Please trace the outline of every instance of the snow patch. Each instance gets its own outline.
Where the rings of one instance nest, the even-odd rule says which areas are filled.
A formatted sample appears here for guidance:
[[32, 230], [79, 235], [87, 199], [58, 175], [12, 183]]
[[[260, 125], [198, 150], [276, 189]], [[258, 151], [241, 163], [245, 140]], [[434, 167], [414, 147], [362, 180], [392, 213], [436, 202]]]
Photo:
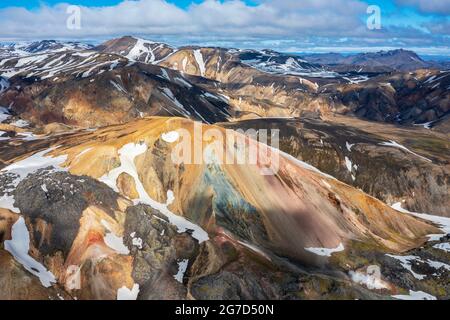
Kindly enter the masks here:
[[56, 279], [54, 275], [50, 272], [41, 264], [34, 259], [28, 254], [29, 250], [30, 237], [24, 218], [20, 217], [12, 227], [12, 240], [5, 240], [4, 245], [5, 250], [12, 254], [15, 260], [21, 264], [25, 269], [37, 277], [38, 277], [42, 285], [47, 288], [52, 286], [52, 283], [56, 283]]
[[323, 248], [305, 248], [305, 250], [320, 256], [324, 256], [331, 257], [332, 254], [338, 252], [344, 251], [345, 249], [343, 244], [341, 242], [338, 247], [333, 249]]
[[141, 251], [143, 247], [143, 240], [141, 238], [137, 237], [136, 236], [136, 232], [134, 232], [130, 234], [131, 239], [132, 237], [132, 242], [133, 246], [134, 246], [138, 247]]
[[132, 289], [131, 290], [124, 286], [123, 287], [118, 289], [117, 294], [117, 300], [137, 300], [138, 295], [140, 291], [139, 286], [138, 284], [134, 284]]
[[351, 144], [348, 142], [346, 142], [346, 147], [349, 152], [351, 152], [352, 147], [356, 144]]
[[3, 107], [0, 107], [0, 123], [1, 123], [10, 118], [11, 116], [8, 109]]
[[174, 275], [174, 279], [180, 283], [183, 283], [183, 280], [185, 272], [186, 272], [189, 260], [187, 259], [185, 259], [178, 262], [178, 271], [176, 275]]
[[407, 269], [415, 278], [419, 280], [422, 280], [427, 276], [419, 274], [415, 273], [412, 269], [412, 262], [418, 260], [420, 261], [420, 258], [416, 256], [399, 256], [387, 254], [387, 256], [388, 256], [397, 260], [400, 261], [401, 264], [403, 268]]
[[167, 71], [163, 68], [160, 69], [160, 70], [162, 74], [163, 77], [168, 80], [171, 81], [171, 80]]
[[187, 88], [192, 88], [193, 86], [192, 84], [183, 79], [179, 77], [175, 77], [174, 80]]
[[166, 205], [168, 206], [172, 204], [175, 200], [175, 198], [174, 194], [172, 190], [168, 190], [167, 193], [167, 201]]
[[436, 297], [422, 291], [416, 291], [410, 290], [409, 293], [409, 295], [394, 295], [391, 297], [401, 300], [437, 300]]
[[[9, 190], [14, 190], [20, 182], [26, 178], [30, 174], [44, 168], [53, 167], [52, 171], [66, 171], [59, 166], [67, 160], [67, 154], [53, 158], [44, 156], [56, 148], [51, 148], [37, 153], [27, 158], [14, 163], [0, 170], [0, 175], [7, 174], [12, 174], [15, 178], [8, 186]], [[13, 195], [5, 195], [0, 198], [0, 208], [6, 208], [14, 212], [19, 213], [19, 210], [13, 206], [15, 201]]]
[[179, 133], [176, 131], [170, 131], [172, 132], [163, 133], [161, 136], [161, 137], [164, 141], [168, 143], [172, 143], [176, 142], [179, 138]]
[[203, 57], [203, 56], [200, 49], [196, 49], [198, 50], [194, 50], [194, 56], [200, 71], [201, 76], [204, 77], [205, 75], [206, 70], [205, 63]]
[[399, 148], [416, 156], [426, 161], [431, 162], [433, 161], [416, 153], [410, 150], [404, 146], [392, 140], [390, 142], [386, 142], [380, 143], [380, 145]]
[[11, 173], [17, 175], [18, 177], [13, 183], [14, 187], [17, 187], [18, 184], [29, 175], [43, 168], [52, 167], [56, 170], [61, 171], [66, 171], [59, 166], [66, 161], [68, 155], [64, 155], [53, 158], [44, 156], [49, 153], [56, 148], [51, 148], [37, 153], [27, 158], [14, 163], [0, 170], [0, 174], [5, 173]]
[[106, 245], [118, 253], [123, 255], [127, 255], [131, 252], [130, 251], [125, 245], [123, 241], [123, 237], [119, 237], [114, 234], [109, 224], [104, 220], [100, 221], [104, 227], [105, 227], [107, 231], [104, 238], [104, 241]]
[[121, 85], [117, 83], [112, 80], [110, 80], [110, 82], [118, 91], [123, 93], [126, 94], [127, 94], [127, 92]]
[[428, 122], [419, 124], [413, 124], [416, 126], [421, 126], [426, 129], [431, 129], [431, 125], [436, 121], [432, 121]]
[[7, 80], [0, 77], [0, 94], [7, 90], [8, 89], [10, 85], [8, 81]]
[[445, 251], [450, 253], [450, 243], [439, 243], [441, 244], [437, 244], [433, 246], [433, 248]]
[[16, 121], [11, 123], [11, 125], [13, 125], [20, 128], [26, 127], [30, 125], [29, 122], [25, 121], [26, 120], [18, 119], [20, 120], [16, 120]]
[[366, 287], [371, 290], [375, 290], [388, 289], [389, 288], [384, 281], [383, 281], [375, 274], [368, 274], [357, 271], [350, 271], [349, 274], [353, 282], [366, 286]]
[[345, 157], [345, 163], [347, 168], [350, 173], [352, 172], [352, 164], [351, 160], [347, 157]]
[[185, 115], [190, 115], [190, 114], [178, 100], [173, 93], [169, 88], [163, 88], [163, 94], [177, 106], [177, 107], [182, 110], [180, 112]]

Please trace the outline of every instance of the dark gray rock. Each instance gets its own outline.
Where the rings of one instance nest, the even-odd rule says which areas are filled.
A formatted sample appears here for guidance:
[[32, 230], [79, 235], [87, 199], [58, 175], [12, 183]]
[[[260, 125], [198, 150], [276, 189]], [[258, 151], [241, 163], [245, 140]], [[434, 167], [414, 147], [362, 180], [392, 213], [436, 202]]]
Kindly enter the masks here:
[[18, 185], [14, 193], [15, 201], [15, 206], [18, 207], [23, 215], [30, 218], [34, 221], [37, 219], [41, 219], [51, 225], [55, 231], [51, 233], [50, 241], [41, 241], [43, 236], [40, 232], [35, 230], [34, 238], [39, 245], [39, 249], [43, 255], [51, 254], [61, 250], [66, 257], [78, 232], [80, 225], [79, 221], [83, 211], [90, 205], [96, 205], [103, 208], [113, 217], [114, 210], [118, 210], [117, 203], [118, 194], [104, 184], [87, 176], [75, 176], [65, 172], [55, 172], [48, 168], [42, 169], [33, 174], [29, 175], [22, 181]]
[[[140, 289], [139, 299], [147, 300], [164, 299], [185, 299], [187, 294], [187, 290], [185, 285], [177, 281], [174, 277], [178, 272], [179, 269], [178, 262], [185, 259], [189, 261], [194, 257], [198, 249], [198, 244], [189, 233], [178, 233], [176, 227], [170, 224], [164, 215], [150, 207], [145, 205], [139, 205], [128, 208], [125, 222], [124, 243], [131, 249], [131, 254], [134, 258], [134, 262], [132, 275], [136, 283], [140, 284]], [[133, 239], [142, 239], [142, 247], [133, 244]]]

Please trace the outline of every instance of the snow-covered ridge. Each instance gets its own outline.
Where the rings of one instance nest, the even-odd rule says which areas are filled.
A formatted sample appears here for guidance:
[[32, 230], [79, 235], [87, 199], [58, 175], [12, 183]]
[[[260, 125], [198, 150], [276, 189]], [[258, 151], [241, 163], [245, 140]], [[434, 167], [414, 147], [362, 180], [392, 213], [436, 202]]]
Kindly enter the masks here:
[[0, 44], [0, 57], [17, 57], [26, 56], [31, 54], [42, 53], [53, 53], [69, 51], [77, 51], [88, 50], [93, 48], [93, 46], [85, 43], [77, 42], [68, 42], [52, 40], [44, 40], [42, 41], [28, 42], [6, 43]]
[[52, 78], [56, 80], [64, 74], [70, 74], [86, 78], [95, 74], [99, 74], [107, 70], [112, 70], [116, 68], [121, 61], [117, 60], [100, 61], [101, 54], [94, 51], [83, 51], [81, 52], [71, 52], [53, 53], [37, 54], [20, 57], [12, 57], [0, 60], [0, 76], [6, 80], [20, 74], [25, 78], [36, 77], [42, 80]]
[[144, 62], [147, 63], [151, 63], [155, 61], [155, 55], [151, 46], [155, 43], [154, 42], [138, 38], [136, 38], [136, 44], [131, 49], [125, 57], [131, 60], [136, 61], [141, 59], [142, 55], [145, 55]]
[[[114, 48], [108, 49], [107, 52], [115, 53], [124, 57], [133, 62], [141, 62], [149, 64], [157, 64], [165, 59], [176, 51], [175, 49], [165, 43], [157, 42], [136, 37], [125, 37], [117, 40], [124, 40], [130, 43], [124, 44], [128, 47], [120, 51]], [[163, 52], [163, 55], [160, 54]]]

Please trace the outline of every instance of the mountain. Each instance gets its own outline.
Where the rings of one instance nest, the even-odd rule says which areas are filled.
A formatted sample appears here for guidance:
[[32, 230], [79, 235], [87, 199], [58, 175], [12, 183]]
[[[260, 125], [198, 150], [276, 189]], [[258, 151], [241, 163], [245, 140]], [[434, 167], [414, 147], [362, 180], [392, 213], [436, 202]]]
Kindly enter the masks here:
[[[280, 157], [280, 169], [275, 177], [260, 175], [260, 165], [219, 164], [215, 153], [209, 153], [215, 140], [204, 140], [203, 149], [211, 162], [195, 165], [175, 165], [170, 158], [176, 145], [171, 138], [173, 132], [182, 129], [193, 134], [194, 124], [189, 120], [177, 118], [149, 118], [88, 132], [84, 130], [61, 136], [46, 137], [45, 142], [16, 139], [15, 148], [1, 152], [7, 164], [1, 170], [3, 204], [7, 199], [8, 207], [0, 212], [7, 223], [2, 225], [4, 247], [1, 270], [15, 270], [22, 278], [15, 277], [9, 272], [1, 274], [0, 281], [8, 284], [1, 294], [12, 297], [33, 279], [31, 290], [22, 293], [22, 298], [37, 298], [58, 297], [84, 299], [183, 299], [190, 296], [196, 299], [259, 299], [316, 298], [322, 295], [327, 298], [374, 299], [406, 293], [410, 290], [425, 290], [441, 298], [448, 297], [436, 266], [441, 251], [433, 252], [432, 246], [446, 243], [444, 239], [427, 243], [426, 235], [440, 233], [439, 229], [422, 218], [396, 210], [352, 187], [347, 185], [284, 153], [274, 150]], [[421, 246], [425, 249], [409, 262], [416, 261], [427, 282], [423, 283], [401, 266], [403, 253]], [[374, 287], [362, 280], [367, 271], [361, 261], [383, 265], [382, 277]], [[19, 251], [16, 237], [29, 233], [31, 252]], [[205, 133], [212, 128], [225, 134], [223, 127], [202, 125]], [[421, 260], [425, 253], [435, 264]], [[30, 276], [22, 270], [34, 265]], [[27, 260], [11, 261], [25, 255]], [[247, 140], [247, 147], [255, 142]]]
[[105, 53], [111, 53], [124, 56], [130, 60], [146, 63], [157, 63], [177, 50], [166, 44], [165, 44], [128, 36], [121, 38], [110, 40], [96, 47], [96, 50]]
[[95, 47], [47, 41], [13, 47], [0, 58], [0, 288], [0, 299], [312, 299], [449, 299], [450, 245], [449, 195], [450, 185], [449, 104], [450, 78], [448, 70], [428, 68], [405, 72], [373, 61], [389, 61], [386, 54], [361, 58], [354, 64], [323, 65], [299, 56], [268, 50], [241, 50], [230, 48], [189, 46], [176, 47], [132, 37], [122, 37]]
[[371, 53], [363, 53], [352, 55], [344, 55], [336, 53], [314, 54], [305, 55], [304, 59], [309, 62], [323, 65], [334, 66], [344, 65], [347, 66], [352, 66], [355, 68], [362, 68], [367, 71], [371, 70], [376, 71], [396, 70], [397, 71], [413, 71], [418, 69], [435, 68], [437, 63], [427, 62], [420, 58], [415, 52], [402, 49], [396, 49], [398, 50], [382, 51]]
[[[83, 126], [112, 124], [145, 115], [167, 115], [184, 116], [210, 123], [233, 118], [240, 119], [260, 117], [297, 117], [304, 111], [326, 113], [352, 114], [370, 120], [407, 124], [437, 124], [448, 115], [448, 88], [446, 71], [427, 70], [412, 72], [382, 72], [377, 64], [368, 64], [370, 69], [378, 68], [378, 72], [366, 72], [351, 66], [353, 70], [342, 72], [328, 71], [315, 64], [310, 64], [298, 57], [267, 50], [260, 51], [217, 48], [183, 47], [175, 49], [163, 44], [130, 37], [125, 37], [109, 41], [91, 50], [84, 50], [82, 44], [67, 51], [45, 49], [44, 43], [32, 45], [28, 50], [44, 50], [43, 52], [26, 56], [5, 58], [0, 63], [2, 75], [0, 104], [13, 107], [30, 121], [45, 123], [57, 120], [67, 124]], [[165, 88], [165, 84], [158, 84], [159, 92], [152, 95], [147, 91], [144, 96], [136, 97], [137, 92], [111, 84], [116, 82], [105, 77], [110, 73], [127, 72], [134, 63], [140, 68], [150, 68], [157, 81], [175, 82], [175, 86], [184, 88]], [[82, 96], [90, 99], [81, 102], [90, 110], [102, 109], [92, 101], [103, 101], [98, 95], [106, 96], [117, 95], [122, 98], [112, 98], [114, 108], [120, 112], [96, 119], [88, 118], [86, 123], [76, 115], [64, 115], [54, 110], [72, 110], [68, 99], [58, 99], [71, 83], [74, 87], [68, 91], [80, 92], [78, 85], [83, 83]], [[391, 53], [361, 55], [358, 61], [369, 61], [367, 57], [386, 59], [410, 53], [402, 49]], [[186, 92], [192, 86], [204, 91], [202, 101], [193, 102], [192, 95], [172, 92], [180, 90]], [[163, 100], [169, 99], [176, 110], [165, 110], [159, 104], [161, 94]], [[35, 108], [36, 105], [46, 105], [51, 101], [58, 101], [56, 106], [51, 102], [51, 110]], [[20, 95], [27, 86], [34, 89], [24, 91], [40, 94]], [[86, 79], [90, 68], [99, 70]], [[38, 111], [40, 115], [33, 115], [23, 109]], [[143, 77], [147, 71], [137, 73]], [[88, 87], [96, 89], [87, 93]], [[171, 76], [166, 77], [169, 68]], [[51, 84], [53, 90], [46, 90]], [[209, 105], [205, 108], [201, 107], [204, 103]]]
[[237, 54], [238, 58], [243, 62], [263, 71], [279, 74], [287, 74], [305, 76], [330, 77], [332, 78], [338, 76], [331, 72], [327, 72], [318, 65], [313, 65], [297, 56], [279, 53], [275, 51], [269, 50], [255, 51], [257, 50], [240, 50]]
[[72, 51], [87, 50], [93, 48], [93, 46], [89, 44], [85, 44], [80, 42], [67, 42], [52, 40], [41, 40], [43, 41], [27, 42], [7, 44], [0, 46], [0, 57], [23, 56], [39, 53], [53, 52]]
[[344, 85], [338, 85], [333, 88], [327, 88], [333, 99], [341, 101], [359, 117], [377, 121], [418, 125], [429, 127], [448, 115], [450, 111], [449, 105], [450, 93], [450, 71], [422, 70], [404, 73], [398, 72], [378, 76], [363, 83]]
[[[118, 123], [149, 115], [165, 115], [182, 116], [206, 122], [226, 121], [230, 114], [226, 97], [207, 92], [196, 86], [180, 73], [157, 66], [131, 62], [124, 57], [92, 51], [74, 51], [39, 54], [33, 56], [3, 60], [0, 67], [3, 77], [8, 79], [9, 89], [0, 99], [0, 104], [9, 106], [12, 111], [37, 124], [45, 124], [56, 122], [77, 126], [91, 127]], [[91, 115], [97, 113], [97, 118]]]

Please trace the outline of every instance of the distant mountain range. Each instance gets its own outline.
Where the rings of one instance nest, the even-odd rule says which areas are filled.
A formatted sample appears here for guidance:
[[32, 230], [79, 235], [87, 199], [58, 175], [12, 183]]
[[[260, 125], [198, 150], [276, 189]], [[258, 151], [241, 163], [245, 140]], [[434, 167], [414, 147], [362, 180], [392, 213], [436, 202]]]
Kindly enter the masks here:
[[44, 40], [40, 41], [28, 42], [11, 43], [0, 45], [0, 57], [17, 56], [22, 56], [30, 54], [42, 53], [49, 52], [58, 52], [74, 50], [85, 50], [93, 48], [92, 45], [79, 42], [68, 42], [53, 40]]
[[[325, 67], [329, 70], [331, 66], [336, 70], [344, 71], [359, 70], [369, 72], [410, 71], [426, 68], [446, 69], [450, 68], [450, 61], [426, 61], [413, 51], [403, 49], [355, 54], [344, 54], [335, 52], [325, 53], [314, 53], [298, 55], [277, 52], [273, 50], [252, 50], [226, 49], [237, 54], [242, 61], [270, 72], [293, 73], [301, 75], [312, 71], [323, 72]], [[0, 44], [0, 56], [20, 56], [32, 53], [40, 53], [56, 51], [96, 49], [101, 52], [119, 54], [134, 60], [147, 63], [153, 63], [159, 61], [178, 50], [168, 44], [141, 39], [130, 36], [125, 36], [120, 38], [110, 40], [97, 46], [80, 42], [68, 42], [53, 40]]]
[[412, 51], [401, 49], [396, 50], [375, 52], [373, 53], [361, 53], [353, 55], [344, 55], [340, 53], [329, 53], [304, 55], [303, 57], [307, 62], [330, 66], [336, 66], [340, 65], [349, 66], [356, 68], [360, 67], [367, 71], [371, 70], [386, 71], [392, 70], [399, 71], [413, 71], [418, 69], [433, 68], [441, 69], [450, 67], [450, 62], [435, 62], [425, 61], [418, 55]]
[[[74, 42], [68, 43], [50, 40], [29, 43], [11, 44], [0, 49], [1, 54], [9, 56], [0, 62], [0, 92], [6, 92], [0, 100], [3, 105], [12, 105], [37, 121], [48, 122], [52, 119], [78, 125], [86, 125], [85, 120], [94, 125], [103, 125], [115, 123], [119, 117], [124, 121], [137, 115], [179, 115], [210, 123], [236, 118], [259, 116], [297, 116], [303, 111], [351, 113], [370, 120], [416, 124], [433, 122], [435, 126], [448, 117], [448, 92], [450, 74], [436, 64], [425, 62], [413, 52], [402, 50], [346, 56], [340, 54], [310, 55], [302, 57], [269, 50], [244, 50], [229, 48], [186, 46], [177, 48], [161, 43], [128, 36], [107, 41], [97, 46]], [[79, 108], [67, 108], [67, 104], [80, 103], [98, 111], [98, 101], [104, 101], [106, 96], [116, 108], [105, 117], [85, 118], [86, 112]], [[143, 94], [141, 84], [151, 91]], [[23, 90], [28, 87], [36, 88], [32, 90]], [[118, 110], [127, 110], [125, 115]], [[19, 96], [22, 102], [16, 103]]]

